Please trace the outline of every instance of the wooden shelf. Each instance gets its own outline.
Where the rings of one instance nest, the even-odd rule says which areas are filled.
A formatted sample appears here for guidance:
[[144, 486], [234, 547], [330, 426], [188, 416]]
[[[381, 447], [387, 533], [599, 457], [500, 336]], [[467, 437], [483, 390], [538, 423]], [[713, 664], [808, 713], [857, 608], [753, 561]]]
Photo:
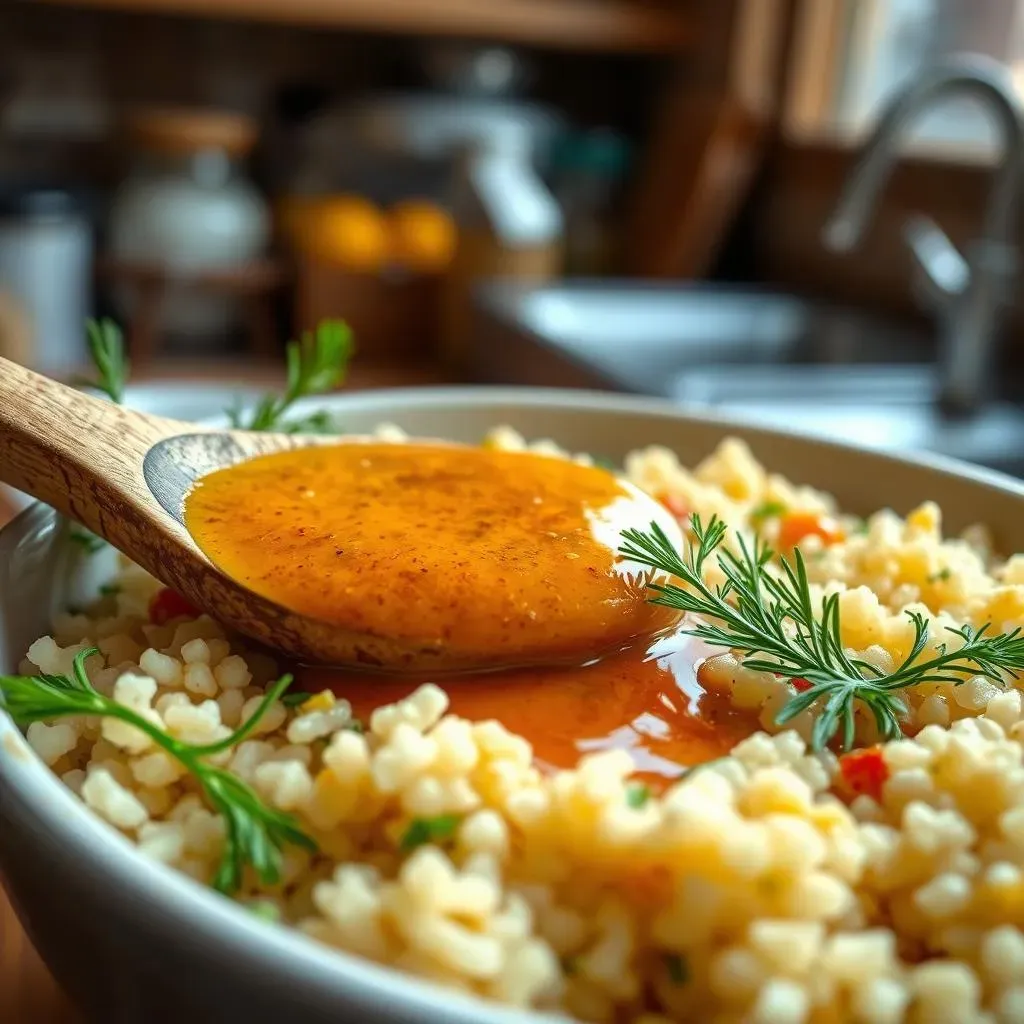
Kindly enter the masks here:
[[159, 13], [214, 18], [251, 20], [405, 34], [488, 39], [568, 50], [677, 54], [692, 40], [691, 21], [678, 0], [674, 9], [638, 0], [287, 0], [67, 0], [42, 0], [50, 4], [145, 13]]

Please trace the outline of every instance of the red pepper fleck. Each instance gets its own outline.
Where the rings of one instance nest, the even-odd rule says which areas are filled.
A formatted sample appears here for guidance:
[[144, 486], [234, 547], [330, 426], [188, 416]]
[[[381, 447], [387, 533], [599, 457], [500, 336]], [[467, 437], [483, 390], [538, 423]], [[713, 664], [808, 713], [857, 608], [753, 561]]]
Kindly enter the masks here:
[[181, 617], [196, 617], [201, 613], [188, 601], [174, 590], [166, 587], [158, 591], [151, 601], [149, 607], [149, 618], [155, 625], [163, 625], [172, 620]]
[[690, 509], [688, 504], [684, 499], [677, 495], [661, 494], [658, 499], [663, 506], [678, 520], [686, 519], [690, 514]]
[[880, 747], [875, 746], [843, 755], [840, 759], [840, 772], [847, 787], [855, 794], [866, 794], [877, 801], [881, 799], [883, 786], [889, 776], [889, 770]]
[[811, 688], [813, 684], [803, 677], [794, 677], [789, 680], [797, 692], [805, 692]]

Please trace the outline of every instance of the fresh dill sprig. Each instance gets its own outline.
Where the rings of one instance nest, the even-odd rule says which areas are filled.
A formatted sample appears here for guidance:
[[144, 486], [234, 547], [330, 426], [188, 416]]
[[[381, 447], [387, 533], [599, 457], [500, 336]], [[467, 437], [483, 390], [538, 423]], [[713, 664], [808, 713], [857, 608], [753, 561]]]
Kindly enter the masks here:
[[[656, 522], [649, 531], [625, 530], [619, 555], [682, 581], [684, 587], [672, 582], [646, 581], [655, 603], [696, 615], [700, 621], [682, 630], [709, 643], [739, 652], [748, 668], [806, 681], [808, 688], [792, 697], [775, 719], [783, 725], [813, 705], [819, 709], [812, 730], [812, 747], [820, 751], [839, 733], [841, 749], [849, 749], [854, 743], [856, 706], [861, 705], [872, 715], [882, 740], [898, 738], [907, 708], [900, 691], [924, 683], [959, 684], [976, 675], [1001, 683], [1024, 669], [1024, 638], [1019, 627], [1008, 633], [992, 634], [990, 626], [945, 628], [963, 642], [955, 651], [941, 643], [935, 656], [920, 660], [930, 639], [927, 622], [918, 612], [907, 612], [915, 631], [912, 647], [903, 662], [890, 674], [843, 649], [838, 593], [826, 594], [816, 614], [803, 556], [794, 549], [792, 560], [780, 559], [778, 575], [765, 570], [775, 553], [757, 537], [751, 545], [738, 535], [738, 554], [721, 547], [728, 527], [714, 516], [705, 526], [696, 514], [690, 519], [693, 539], [682, 557]], [[726, 582], [710, 587], [703, 579], [703, 567], [714, 556]]]
[[322, 411], [297, 420], [285, 419], [289, 409], [301, 398], [328, 392], [343, 381], [354, 349], [352, 333], [347, 324], [338, 320], [326, 320], [319, 324], [314, 333], [305, 332], [299, 341], [290, 341], [286, 347], [287, 379], [285, 392], [280, 395], [269, 394], [263, 397], [247, 416], [238, 404], [226, 411], [232, 426], [237, 429], [260, 431], [280, 431], [290, 433], [322, 433], [332, 430], [331, 418]]
[[281, 879], [281, 852], [286, 843], [315, 851], [315, 842], [302, 831], [292, 816], [266, 806], [246, 783], [231, 773], [208, 763], [205, 759], [236, 746], [251, 733], [273, 701], [281, 697], [293, 681], [290, 675], [283, 676], [271, 686], [252, 716], [244, 724], [222, 740], [207, 745], [193, 745], [174, 738], [135, 711], [94, 690], [85, 671], [85, 660], [99, 651], [91, 647], [76, 654], [71, 675], [0, 676], [0, 703], [19, 726], [68, 716], [91, 715], [121, 720], [140, 730], [187, 769], [197, 781], [210, 804], [225, 819], [226, 833], [222, 859], [212, 883], [217, 890], [229, 895], [240, 890], [246, 865], [252, 867], [264, 885], [273, 885]]
[[97, 373], [94, 379], [81, 378], [78, 383], [103, 392], [115, 403], [122, 404], [130, 367], [129, 361], [125, 353], [122, 332], [113, 320], [105, 318], [101, 320], [88, 319], [86, 323], [87, 340], [89, 351]]

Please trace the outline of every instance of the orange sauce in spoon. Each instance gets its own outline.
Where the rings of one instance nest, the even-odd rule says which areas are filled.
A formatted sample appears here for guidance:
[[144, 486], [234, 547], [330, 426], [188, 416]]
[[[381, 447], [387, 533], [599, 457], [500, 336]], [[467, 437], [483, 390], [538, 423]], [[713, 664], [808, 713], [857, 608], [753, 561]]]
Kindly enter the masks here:
[[438, 444], [351, 443], [279, 452], [217, 471], [199, 480], [185, 502], [185, 524], [199, 546], [218, 567], [253, 591], [297, 613], [359, 633], [454, 652], [481, 668], [585, 660], [655, 634], [678, 617], [647, 603], [645, 590], [625, 572], [616, 554], [623, 526], [646, 527], [663, 510], [651, 499], [604, 470], [537, 454]]
[[[679, 537], [678, 524], [658, 503], [605, 470], [542, 455], [444, 444], [351, 443], [280, 451], [202, 477], [185, 501], [185, 525], [212, 562], [253, 591], [305, 616], [387, 640], [454, 652], [481, 671], [432, 679], [450, 694], [453, 712], [475, 720], [494, 718], [532, 742], [538, 764], [569, 768], [585, 753], [617, 746], [630, 750], [640, 771], [662, 779], [674, 778], [686, 766], [720, 755], [751, 730], [751, 723], [699, 690], [694, 669], [708, 651], [675, 630], [679, 614], [651, 604], [636, 571], [616, 556], [624, 527], [647, 528], [653, 519]], [[330, 688], [348, 700], [363, 721], [377, 707], [408, 695], [422, 679], [304, 668], [299, 685], [306, 689]]]

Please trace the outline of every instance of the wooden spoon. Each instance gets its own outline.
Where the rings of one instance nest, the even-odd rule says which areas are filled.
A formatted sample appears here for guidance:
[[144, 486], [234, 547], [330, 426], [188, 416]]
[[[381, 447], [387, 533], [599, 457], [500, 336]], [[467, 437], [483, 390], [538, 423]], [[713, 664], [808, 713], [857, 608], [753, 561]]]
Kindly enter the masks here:
[[0, 357], [0, 481], [37, 498], [87, 527], [218, 621], [297, 660], [411, 671], [443, 666], [443, 653], [424, 651], [380, 637], [361, 634], [295, 614], [251, 592], [222, 573], [202, 553], [183, 524], [183, 501], [194, 481], [212, 471], [258, 455], [309, 444], [338, 443], [339, 438], [227, 431], [145, 414], [81, 393]]
[[[170, 587], [227, 626], [297, 660], [400, 672], [448, 671], [484, 668], [454, 644], [447, 646], [359, 631], [297, 614], [253, 592], [218, 569], [199, 548], [184, 524], [184, 502], [196, 479], [251, 457], [306, 445], [370, 440], [364, 437], [328, 437], [218, 430], [145, 414], [78, 392], [0, 357], [0, 480], [46, 503], [92, 530]], [[637, 526], [660, 518], [671, 534], [679, 525], [656, 501], [636, 491]], [[641, 568], [624, 561], [621, 569], [629, 575]]]

